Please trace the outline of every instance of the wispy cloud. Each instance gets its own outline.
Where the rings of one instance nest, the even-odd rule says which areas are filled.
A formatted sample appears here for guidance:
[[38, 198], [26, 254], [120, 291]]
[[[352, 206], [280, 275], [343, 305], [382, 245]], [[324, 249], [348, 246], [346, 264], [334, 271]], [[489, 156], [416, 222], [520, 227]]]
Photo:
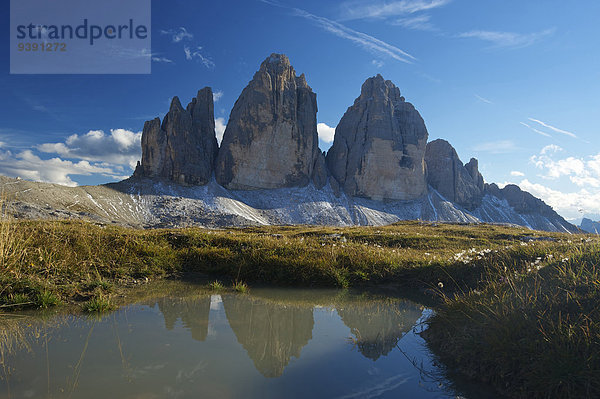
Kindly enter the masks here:
[[488, 152], [494, 154], [499, 154], [510, 153], [519, 150], [519, 149], [513, 141], [509, 140], [502, 140], [498, 141], [488, 142], [478, 144], [473, 147], [473, 151], [484, 152]]
[[577, 138], [577, 135], [569, 131], [563, 130], [548, 124], [544, 122], [537, 119], [531, 118], [527, 118], [531, 121], [537, 123], [542, 126], [555, 132], [563, 134], [573, 138]]
[[436, 31], [437, 29], [431, 22], [431, 16], [426, 14], [421, 15], [396, 19], [396, 20], [391, 22], [391, 24], [396, 26], [400, 26], [406, 29], [426, 31]]
[[[203, 54], [202, 51], [203, 47], [195, 44], [193, 42], [194, 35], [185, 28], [180, 26], [179, 28], [166, 30], [160, 30], [161, 34], [171, 36], [172, 42], [175, 43], [181, 43], [183, 46], [184, 55], [186, 60], [190, 61], [195, 59], [201, 62], [209, 69], [213, 69], [215, 65], [211, 58]], [[159, 62], [172, 63], [173, 61], [167, 58], [155, 56], [153, 55], [152, 61]]]
[[326, 31], [339, 37], [350, 41], [372, 53], [382, 56], [386, 56], [405, 63], [412, 63], [416, 58], [395, 46], [389, 44], [372, 36], [351, 29], [342, 24], [323, 17], [318, 16], [298, 8], [289, 7], [273, 0], [258, 0], [261, 2], [273, 6], [292, 11], [293, 15], [303, 18], [313, 23]]
[[462, 33], [457, 36], [460, 38], [476, 38], [490, 43], [495, 47], [520, 48], [529, 46], [554, 33], [556, 29], [549, 29], [539, 32], [524, 34], [512, 32], [501, 32], [497, 31], [475, 30]]
[[172, 40], [174, 43], [178, 43], [184, 40], [189, 40], [193, 39], [193, 34], [187, 31], [187, 29], [183, 27], [178, 27], [180, 28], [166, 30], [162, 30], [159, 32], [163, 35], [167, 35], [171, 36]]
[[493, 102], [485, 98], [478, 95], [479, 94], [474, 94], [475, 97], [482, 102], [488, 104], [493, 104]]
[[405, 0], [388, 2], [364, 0], [362, 1], [347, 1], [340, 6], [341, 11], [340, 15], [342, 20], [350, 20], [370, 18], [385, 18], [410, 14], [429, 10], [449, 4], [451, 0]]
[[552, 137], [550, 134], [539, 130], [533, 127], [528, 124], [523, 122], [518, 122], [522, 125], [528, 128], [536, 133], [546, 137]]
[[374, 60], [371, 61], [371, 64], [378, 68], [380, 68], [384, 66], [384, 62], [383, 61], [374, 59]]
[[553, 144], [551, 144], [546, 146], [541, 149], [540, 154], [545, 155], [543, 154], [557, 153], [563, 151], [563, 147], [562, 149], [560, 146]]
[[202, 47], [198, 46], [194, 48], [191, 48], [187, 46], [184, 46], [184, 52], [186, 60], [192, 60], [196, 59], [200, 61], [206, 67], [209, 69], [213, 69], [215, 66], [215, 64], [209, 57], [202, 54]]
[[165, 57], [152, 56], [151, 60], [154, 62], [165, 63], [173, 63], [173, 61]]
[[510, 172], [511, 176], [520, 177], [522, 177], [526, 175], [523, 172], [519, 171], [512, 171]]
[[294, 14], [310, 21], [325, 30], [341, 38], [351, 41], [356, 44], [373, 53], [387, 56], [399, 61], [407, 63], [412, 63], [416, 58], [408, 53], [394, 46], [367, 34], [351, 29], [337, 22], [312, 14], [300, 9], [294, 8]]

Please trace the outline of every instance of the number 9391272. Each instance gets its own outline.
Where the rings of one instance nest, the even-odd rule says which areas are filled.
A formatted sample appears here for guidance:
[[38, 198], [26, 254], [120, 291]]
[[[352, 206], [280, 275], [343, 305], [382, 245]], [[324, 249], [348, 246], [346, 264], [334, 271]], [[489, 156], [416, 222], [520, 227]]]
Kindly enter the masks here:
[[33, 52], [63, 52], [67, 51], [66, 43], [60, 43], [58, 42], [46, 43], [26, 42], [22, 42], [17, 44], [18, 51]]

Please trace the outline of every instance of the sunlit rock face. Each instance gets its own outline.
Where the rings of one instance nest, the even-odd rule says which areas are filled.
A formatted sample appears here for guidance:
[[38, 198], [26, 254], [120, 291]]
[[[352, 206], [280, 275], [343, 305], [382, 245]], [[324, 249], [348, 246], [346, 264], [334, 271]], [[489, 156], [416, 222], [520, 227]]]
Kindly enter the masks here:
[[282, 375], [292, 356], [298, 358], [302, 349], [312, 337], [312, 331], [314, 323], [312, 307], [290, 305], [238, 295], [223, 296], [223, 304], [230, 326], [238, 340], [254, 363], [257, 370], [266, 377], [278, 377]]
[[196, 298], [168, 298], [170, 297], [160, 298], [157, 302], [159, 309], [163, 315], [165, 322], [165, 328], [172, 331], [178, 319], [181, 320], [184, 327], [190, 330], [192, 338], [198, 341], [203, 341], [207, 338], [208, 330], [210, 307], [210, 296]]
[[213, 95], [211, 88], [207, 87], [197, 93], [185, 110], [176, 96], [172, 100], [170, 108], [161, 125], [160, 118], [145, 122], [142, 136], [142, 159], [133, 176], [142, 177], [158, 177], [184, 184], [206, 184], [211, 178], [218, 149], [215, 131]]
[[424, 122], [417, 110], [400, 95], [400, 90], [390, 81], [384, 80], [381, 74], [366, 80], [362, 87], [361, 94], [348, 109], [337, 126], [333, 145], [327, 155], [326, 161], [330, 172], [347, 194], [381, 200], [413, 200], [423, 195], [426, 191], [424, 156], [428, 133]]
[[484, 195], [484, 180], [478, 169], [478, 161], [473, 158], [464, 166], [456, 151], [449, 142], [439, 139], [427, 144], [425, 159], [427, 167], [427, 182], [448, 200], [456, 203], [470, 210], [474, 209], [481, 205], [482, 199]]
[[351, 331], [354, 336], [353, 340], [359, 351], [366, 357], [374, 361], [392, 351], [402, 336], [411, 330], [415, 323], [422, 316], [422, 311], [415, 304], [408, 302], [383, 302], [378, 302], [350, 304], [344, 304], [336, 308], [343, 322]]
[[273, 54], [263, 62], [251, 81], [238, 98], [230, 115], [218, 155], [215, 174], [219, 184], [230, 189], [268, 189], [301, 186], [305, 186], [312, 180], [316, 164], [318, 186], [322, 186], [326, 172], [322, 166], [321, 153], [319, 149], [316, 122], [317, 104], [316, 95], [308, 85], [303, 74], [298, 77], [288, 58], [282, 54]]

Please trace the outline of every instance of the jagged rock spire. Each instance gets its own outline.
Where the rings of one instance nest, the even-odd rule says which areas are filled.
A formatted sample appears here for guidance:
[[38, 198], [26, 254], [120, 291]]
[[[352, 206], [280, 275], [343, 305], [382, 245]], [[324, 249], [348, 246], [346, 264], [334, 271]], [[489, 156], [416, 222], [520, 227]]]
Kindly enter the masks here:
[[408, 200], [418, 198], [426, 192], [424, 156], [428, 133], [423, 120], [417, 110], [401, 96], [400, 91], [391, 81], [387, 81], [380, 75], [365, 80], [360, 95], [346, 112], [337, 126], [333, 145], [327, 155], [327, 165], [330, 172], [347, 194], [377, 199]]
[[[217, 181], [222, 185], [231, 189], [240, 189], [277, 188], [307, 185], [313, 177], [321, 186], [323, 169], [319, 167], [319, 157], [323, 156], [319, 150], [316, 123], [317, 104], [316, 95], [308, 85], [303, 74], [298, 77], [287, 56], [280, 54], [273, 54], [263, 62], [251, 81], [243, 91], [233, 107], [217, 159], [215, 173]], [[315, 165], [318, 172], [314, 177]]]
[[211, 88], [207, 87], [200, 90], [197, 95], [188, 105], [186, 109], [183, 108], [178, 97], [173, 98], [168, 112], [161, 123], [159, 117], [145, 123], [142, 135], [142, 162], [136, 169], [134, 176], [159, 177], [187, 184], [206, 184], [211, 178], [218, 147], [215, 132], [213, 95]]

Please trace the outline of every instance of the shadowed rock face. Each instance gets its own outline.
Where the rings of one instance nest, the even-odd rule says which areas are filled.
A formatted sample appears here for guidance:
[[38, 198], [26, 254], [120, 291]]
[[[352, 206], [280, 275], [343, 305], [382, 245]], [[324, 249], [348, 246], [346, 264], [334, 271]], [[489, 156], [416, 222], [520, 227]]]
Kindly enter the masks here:
[[298, 76], [285, 55], [273, 54], [261, 64], [259, 70], [237, 100], [231, 113], [223, 139], [216, 164], [216, 179], [221, 185], [230, 189], [268, 189], [299, 186], [305, 186], [310, 182], [316, 165], [318, 169], [318, 183], [322, 183], [323, 171], [318, 159], [321, 154], [318, 145], [316, 122], [317, 105], [316, 96], [306, 82], [304, 75]]
[[456, 203], [470, 210], [477, 208], [481, 203], [484, 193], [484, 183], [483, 178], [478, 169], [478, 161], [472, 158], [468, 164], [463, 165], [455, 149], [445, 140], [438, 139], [427, 144], [425, 159], [427, 167], [427, 182], [448, 200]]
[[215, 131], [213, 96], [211, 89], [207, 87], [199, 91], [196, 96], [184, 110], [177, 96], [173, 98], [170, 108], [161, 125], [159, 118], [145, 122], [142, 136], [142, 160], [136, 169], [134, 176], [155, 177], [165, 178], [182, 184], [205, 184], [210, 180], [218, 148]]
[[282, 375], [292, 356], [299, 358], [301, 350], [312, 337], [312, 331], [314, 323], [312, 307], [287, 306], [240, 295], [229, 295], [223, 297], [223, 304], [231, 328], [235, 334], [239, 343], [243, 346], [254, 363], [258, 371], [266, 377], [277, 377]]
[[531, 194], [520, 189], [517, 185], [511, 184], [507, 184], [504, 188], [500, 189], [495, 183], [485, 185], [485, 193], [507, 201], [507, 202], [517, 213], [525, 215], [538, 215], [553, 218], [559, 218], [565, 225], [569, 224], [561, 217], [549, 206], [542, 201]]
[[596, 222], [588, 218], [583, 218], [581, 223], [580, 228], [585, 231], [594, 234], [600, 234], [600, 222]]
[[333, 145], [327, 155], [327, 164], [332, 175], [348, 195], [375, 199], [410, 200], [420, 197], [426, 190], [424, 156], [428, 135], [423, 119], [413, 106], [405, 101], [397, 87], [390, 81], [385, 81], [381, 75], [367, 79], [362, 87], [361, 94], [348, 109], [337, 126]]

